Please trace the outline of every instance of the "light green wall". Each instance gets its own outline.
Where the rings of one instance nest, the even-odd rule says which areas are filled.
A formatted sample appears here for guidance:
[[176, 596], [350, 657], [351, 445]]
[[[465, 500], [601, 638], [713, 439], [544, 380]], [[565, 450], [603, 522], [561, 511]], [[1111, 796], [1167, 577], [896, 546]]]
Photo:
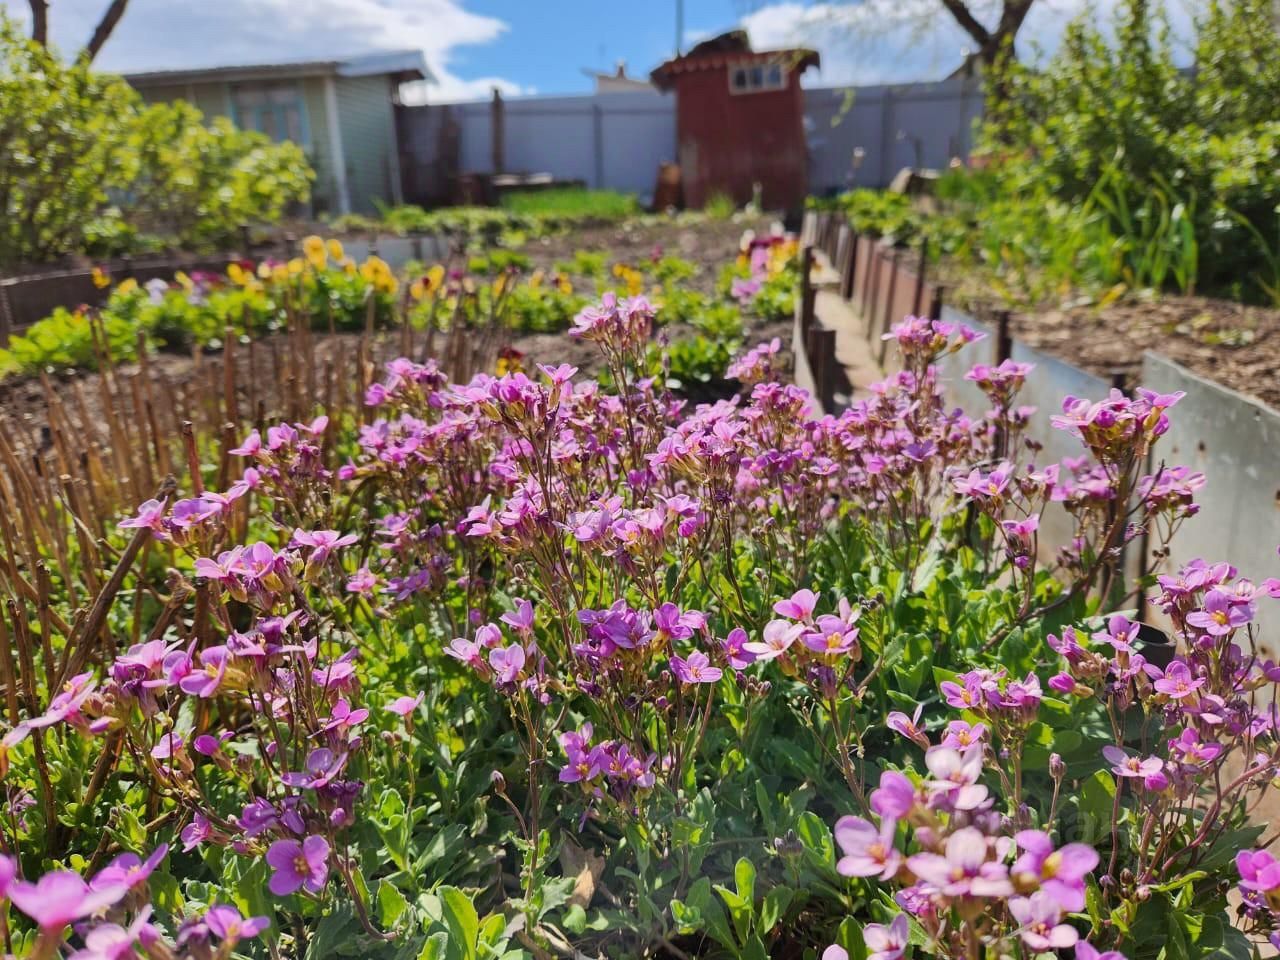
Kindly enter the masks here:
[[391, 177], [394, 143], [394, 122], [389, 79], [385, 76], [340, 78], [335, 80], [344, 156], [347, 169], [350, 200], [353, 212], [372, 213], [376, 211], [374, 199], [390, 204], [393, 196]]
[[[338, 213], [337, 171], [333, 161], [323, 78], [312, 77], [299, 80], [306, 117], [305, 127], [309, 143], [302, 144], [316, 173], [312, 193], [315, 212]], [[141, 93], [145, 101], [151, 103], [184, 100], [192, 102], [209, 118], [230, 116], [231, 86], [223, 81], [146, 88]], [[370, 190], [377, 190], [380, 197], [386, 188], [382, 181], [366, 172], [368, 149], [359, 142], [368, 130], [368, 122], [356, 117], [349, 123], [344, 119], [341, 125], [349, 174], [360, 186], [351, 193], [354, 206], [357, 196], [366, 196], [365, 204], [355, 208], [373, 211], [373, 204], [367, 200]], [[341, 111], [348, 102], [353, 110], [377, 113], [377, 105], [369, 101], [375, 87], [381, 91], [381, 107], [390, 122], [389, 90], [385, 76], [350, 80], [336, 78], [339, 107]], [[345, 84], [356, 84], [356, 88], [344, 97]], [[389, 131], [378, 135], [389, 138]]]
[[325, 108], [324, 80], [320, 78], [310, 78], [302, 81], [302, 90], [308, 122], [310, 141], [306, 148], [316, 175], [312, 191], [316, 212], [337, 213], [338, 197], [335, 168], [330, 148], [330, 138], [327, 112]]

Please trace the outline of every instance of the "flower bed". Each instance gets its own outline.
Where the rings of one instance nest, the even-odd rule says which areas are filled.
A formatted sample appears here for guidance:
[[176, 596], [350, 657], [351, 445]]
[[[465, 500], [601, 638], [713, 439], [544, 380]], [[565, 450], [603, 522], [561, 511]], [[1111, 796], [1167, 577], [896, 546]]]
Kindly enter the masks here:
[[[189, 440], [191, 472], [127, 515], [98, 552], [90, 540], [58, 557], [34, 528], [0, 569], [15, 593], [5, 621], [3, 774], [10, 815], [0, 819], [6, 948], [20, 956], [364, 955], [393, 957], [614, 956], [980, 957], [1116, 951], [1132, 958], [1238, 953], [1271, 929], [1280, 874], [1248, 816], [1280, 769], [1268, 700], [1280, 676], [1254, 656], [1256, 610], [1280, 585], [1240, 582], [1229, 565], [1199, 561], [1127, 582], [1119, 548], [1143, 535], [1163, 545], [1194, 512], [1195, 478], [1175, 467], [1146, 467], [1177, 412], [1178, 394], [1066, 400], [1054, 425], [1079, 447], [1059, 464], [1036, 459], [1017, 394], [1029, 372], [1012, 366], [974, 372], [987, 407], [968, 416], [942, 402], [935, 364], [977, 336], [965, 326], [910, 318], [892, 329], [902, 369], [840, 417], [813, 418], [805, 393], [781, 381], [769, 346], [736, 359], [744, 396], [691, 409], [652, 374], [653, 305], [608, 295], [575, 315], [573, 334], [600, 352], [598, 381], [565, 364], [453, 382], [437, 361], [392, 360], [356, 407], [339, 403], [234, 435]], [[1037, 550], [1040, 519], [1052, 503], [1073, 523], [1072, 547], [1047, 564]], [[1171, 622], [1178, 646], [1124, 614], [1135, 590], [1147, 590]], [[90, 613], [77, 618], [79, 581], [49, 573], [99, 558]], [[1226, 894], [1239, 884], [1247, 913], [1233, 926]], [[51, 505], [24, 522], [68, 520]], [[20, 586], [38, 575], [39, 610]], [[239, 466], [216, 482], [225, 455]]]

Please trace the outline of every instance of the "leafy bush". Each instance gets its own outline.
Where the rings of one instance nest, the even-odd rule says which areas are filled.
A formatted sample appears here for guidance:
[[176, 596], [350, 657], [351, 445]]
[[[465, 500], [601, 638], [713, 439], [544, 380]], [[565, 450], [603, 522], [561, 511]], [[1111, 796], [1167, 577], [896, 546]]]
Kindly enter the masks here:
[[53, 52], [22, 37], [16, 24], [0, 11], [0, 195], [4, 202], [0, 241], [0, 267], [45, 261], [75, 253], [107, 254], [151, 249], [176, 243], [201, 248], [232, 239], [242, 224], [275, 221], [290, 204], [307, 200], [312, 172], [299, 148], [291, 144], [272, 145], [261, 135], [237, 131], [222, 122], [206, 127], [198, 111], [184, 104], [146, 107], [137, 94], [120, 79], [94, 72], [81, 60], [66, 65]]
[[1130, 0], [1118, 9], [1112, 42], [1086, 14], [1069, 26], [1059, 51], [1043, 69], [1013, 66], [1009, 84], [1012, 97], [989, 117], [983, 146], [997, 169], [1007, 195], [1032, 207], [1045, 192], [1065, 203], [1104, 212], [1106, 231], [1126, 248], [1122, 257], [1135, 282], [1189, 289], [1196, 279], [1201, 290], [1250, 298], [1267, 297], [1266, 282], [1271, 276], [1269, 253], [1280, 245], [1275, 208], [1280, 202], [1280, 166], [1276, 162], [1276, 125], [1280, 120], [1280, 70], [1275, 63], [1273, 10], [1268, 0], [1211, 0], [1199, 14], [1194, 49], [1196, 71], [1178, 70], [1168, 29], [1143, 0]]

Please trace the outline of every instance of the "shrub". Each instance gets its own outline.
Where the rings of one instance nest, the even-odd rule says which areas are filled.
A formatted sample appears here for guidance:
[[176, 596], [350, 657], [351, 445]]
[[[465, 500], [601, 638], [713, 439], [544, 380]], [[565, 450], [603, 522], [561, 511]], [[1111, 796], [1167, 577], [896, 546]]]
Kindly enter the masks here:
[[42, 262], [75, 253], [110, 254], [148, 250], [175, 243], [202, 249], [232, 240], [242, 224], [276, 221], [289, 205], [307, 200], [313, 174], [299, 148], [292, 144], [271, 144], [261, 135], [237, 131], [223, 120], [206, 127], [199, 112], [185, 103], [146, 107], [137, 94], [120, 79], [92, 71], [82, 60], [65, 65], [54, 52], [21, 36], [15, 23], [0, 12], [0, 193], [4, 223], [0, 228], [0, 267]]
[[[1008, 196], [1033, 208], [1045, 193], [1087, 213], [1103, 213], [1105, 230], [1095, 242], [1101, 246], [1114, 237], [1125, 249], [1121, 256], [1129, 282], [1188, 289], [1197, 278], [1202, 290], [1252, 298], [1267, 297], [1266, 282], [1272, 275], [1270, 253], [1280, 245], [1275, 209], [1280, 200], [1280, 168], [1276, 163], [1276, 124], [1280, 119], [1280, 70], [1275, 66], [1273, 12], [1267, 0], [1211, 1], [1197, 19], [1194, 72], [1177, 69], [1167, 26], [1140, 0], [1119, 7], [1112, 42], [1087, 14], [1071, 24], [1057, 53], [1043, 69], [1013, 66], [1009, 81], [1010, 98], [991, 115], [983, 133], [984, 145]], [[1181, 263], [1177, 269], [1160, 269], [1160, 263]]]

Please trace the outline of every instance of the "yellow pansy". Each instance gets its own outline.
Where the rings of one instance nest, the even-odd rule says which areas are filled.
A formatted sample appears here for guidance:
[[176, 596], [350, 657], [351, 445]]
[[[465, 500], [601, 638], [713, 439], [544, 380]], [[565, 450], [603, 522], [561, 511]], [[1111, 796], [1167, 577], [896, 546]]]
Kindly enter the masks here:
[[109, 286], [111, 282], [109, 276], [99, 267], [96, 266], [92, 268], [91, 274], [93, 285], [99, 289], [104, 289]]
[[134, 291], [138, 289], [137, 281], [134, 278], [130, 277], [121, 282], [116, 288], [116, 292], [126, 294]]
[[302, 247], [305, 258], [315, 269], [323, 269], [327, 261], [326, 245], [323, 239], [316, 235], [310, 235], [303, 240]]
[[335, 238], [331, 238], [325, 242], [329, 257], [335, 261], [342, 261], [345, 255], [344, 249], [340, 241]]

